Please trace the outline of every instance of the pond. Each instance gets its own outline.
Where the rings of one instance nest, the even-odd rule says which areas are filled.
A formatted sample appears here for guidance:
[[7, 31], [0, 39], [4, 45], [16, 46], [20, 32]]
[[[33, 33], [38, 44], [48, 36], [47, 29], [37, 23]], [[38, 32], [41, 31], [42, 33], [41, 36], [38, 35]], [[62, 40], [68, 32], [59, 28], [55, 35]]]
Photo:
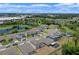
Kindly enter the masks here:
[[12, 26], [14, 27], [4, 29], [0, 29], [0, 34], [8, 33], [15, 29], [16, 30], [24, 30], [28, 29], [28, 27], [16, 26]]

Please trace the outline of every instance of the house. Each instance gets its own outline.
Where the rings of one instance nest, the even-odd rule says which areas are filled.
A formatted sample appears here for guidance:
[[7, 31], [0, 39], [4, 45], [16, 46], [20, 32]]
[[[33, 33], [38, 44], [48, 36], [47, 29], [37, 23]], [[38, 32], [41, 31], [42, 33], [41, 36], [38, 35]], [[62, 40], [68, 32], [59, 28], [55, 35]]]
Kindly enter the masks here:
[[35, 32], [38, 34], [43, 31], [42, 30], [41, 28], [40, 28], [36, 28]]
[[43, 25], [41, 26], [40, 27], [40, 28], [45, 29], [49, 28], [48, 27], [48, 25]]
[[27, 35], [32, 35], [33, 37], [41, 32], [38, 30], [33, 31], [27, 32]]
[[63, 33], [58, 31], [54, 32], [50, 35], [46, 37], [49, 38], [50, 38], [55, 41], [59, 40], [59, 37], [60, 39], [63, 35]]
[[0, 51], [7, 49], [6, 48], [5, 46], [1, 45], [0, 46]]
[[1, 43], [4, 39], [4, 37], [2, 36], [0, 36], [0, 41]]
[[55, 41], [49, 38], [45, 38], [40, 41], [46, 45], [49, 45]]
[[9, 48], [1, 50], [0, 53], [0, 55], [18, 55], [21, 54], [17, 52], [20, 52], [14, 47], [9, 47]]
[[15, 40], [23, 41], [25, 38], [24, 37], [24, 33], [23, 35], [19, 33], [15, 34], [12, 34], [8, 35], [9, 38]]
[[7, 36], [9, 37], [8, 38], [15, 40], [17, 39], [16, 36], [16, 34], [11, 34]]
[[49, 25], [43, 25], [39, 27], [38, 26], [36, 30], [38, 30], [38, 34], [40, 32], [42, 32], [49, 27], [47, 26]]
[[25, 55], [30, 55], [35, 53], [35, 49], [27, 42], [23, 42], [25, 43], [23, 44], [18, 45], [18, 47], [24, 56]]
[[61, 36], [55, 35], [49, 35], [51, 36], [47, 36], [46, 38], [50, 38], [51, 40], [58, 41], [60, 37]]
[[32, 29], [27, 32], [27, 35], [32, 35], [33, 37], [41, 32], [43, 32], [43, 30], [48, 28], [48, 26], [46, 25], [42, 25], [42, 26], [35, 28]]
[[29, 40], [30, 41], [30, 45], [31, 43], [33, 47], [34, 45], [35, 49], [37, 49], [41, 48], [45, 46], [41, 41], [41, 40], [38, 39], [40, 38], [36, 38], [34, 37]]
[[19, 36], [26, 37], [27, 36], [27, 32], [22, 32], [17, 34], [21, 35]]
[[37, 34], [34, 32], [27, 32], [27, 35], [32, 35], [33, 37]]
[[14, 34], [11, 34], [9, 36], [8, 34], [8, 38], [11, 40], [12, 40], [11, 46], [12, 45], [14, 45], [18, 43], [19, 41], [16, 36], [18, 35]]
[[49, 28], [56, 29], [60, 26], [58, 25], [50, 25]]
[[59, 31], [57, 31], [54, 33], [53, 34], [60, 37], [63, 36], [63, 33]]
[[22, 45], [26, 42], [25, 41], [21, 41], [16, 44], [18, 45]]
[[35, 32], [36, 29], [34, 27], [32, 30], [31, 28], [28, 32], [27, 30], [27, 35], [32, 35], [32, 36], [36, 35], [36, 30]]
[[17, 40], [22, 41], [26, 40], [26, 38], [24, 34], [23, 35], [19, 33], [19, 34], [16, 35]]

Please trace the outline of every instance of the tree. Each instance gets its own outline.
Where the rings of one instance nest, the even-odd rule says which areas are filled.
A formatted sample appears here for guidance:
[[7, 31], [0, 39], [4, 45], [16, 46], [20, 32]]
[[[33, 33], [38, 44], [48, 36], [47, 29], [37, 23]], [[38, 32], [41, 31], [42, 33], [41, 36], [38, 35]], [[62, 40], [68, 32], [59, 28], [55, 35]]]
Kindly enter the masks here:
[[75, 46], [74, 42], [73, 44], [74, 40], [73, 42], [68, 42], [68, 43], [63, 45], [62, 48], [62, 54], [67, 55], [79, 55], [79, 45]]
[[76, 32], [74, 32], [72, 41], [68, 41], [68, 43], [63, 45], [62, 48], [62, 53], [66, 55], [79, 55], [79, 34]]
[[13, 33], [17, 33], [19, 31], [15, 29], [11, 32]]

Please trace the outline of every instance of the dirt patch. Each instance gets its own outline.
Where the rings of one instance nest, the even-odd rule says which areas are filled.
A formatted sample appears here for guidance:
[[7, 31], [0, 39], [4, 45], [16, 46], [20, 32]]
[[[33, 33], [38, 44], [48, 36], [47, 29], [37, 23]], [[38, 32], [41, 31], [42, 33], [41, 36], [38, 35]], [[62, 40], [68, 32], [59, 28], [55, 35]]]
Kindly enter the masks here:
[[36, 50], [37, 53], [35, 54], [40, 55], [47, 55], [53, 51], [53, 49], [52, 49], [47, 46], [44, 47]]

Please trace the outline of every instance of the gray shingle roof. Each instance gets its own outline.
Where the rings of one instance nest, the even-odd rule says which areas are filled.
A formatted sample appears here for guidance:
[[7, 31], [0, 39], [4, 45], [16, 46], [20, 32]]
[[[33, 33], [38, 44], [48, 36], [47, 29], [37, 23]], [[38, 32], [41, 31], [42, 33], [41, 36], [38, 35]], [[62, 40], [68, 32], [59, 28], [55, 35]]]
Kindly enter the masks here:
[[0, 41], [4, 40], [4, 37], [2, 36], [0, 36]]
[[8, 35], [8, 37], [12, 39], [16, 39], [16, 34], [12, 34]]
[[18, 45], [18, 47], [24, 55], [27, 55], [33, 52], [34, 51], [35, 51], [33, 47], [28, 43], [27, 44], [25, 41], [23, 45]]
[[6, 50], [0, 51], [0, 55], [18, 55], [19, 54], [17, 49], [13, 47], [9, 47], [11, 48], [7, 48]]
[[49, 38], [44, 38], [46, 39], [43, 39], [40, 41], [47, 45], [49, 45], [54, 42], [53, 40]]
[[29, 41], [36, 47], [36, 49], [40, 48], [44, 46], [44, 44], [39, 40], [38, 40], [33, 39]]

